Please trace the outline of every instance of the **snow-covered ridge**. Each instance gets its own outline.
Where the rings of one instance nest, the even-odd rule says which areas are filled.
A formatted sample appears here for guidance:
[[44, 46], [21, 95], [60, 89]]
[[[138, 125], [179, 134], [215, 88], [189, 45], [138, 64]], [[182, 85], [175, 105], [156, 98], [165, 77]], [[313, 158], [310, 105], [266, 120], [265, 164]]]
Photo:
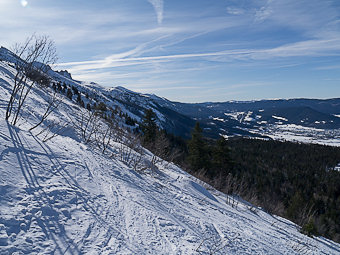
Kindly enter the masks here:
[[272, 115], [272, 118], [279, 120], [286, 121], [287, 123], [288, 119], [283, 117]]
[[17, 58], [11, 51], [6, 48], [1, 46], [0, 49], [0, 60], [2, 61], [6, 61], [13, 62], [18, 59]]

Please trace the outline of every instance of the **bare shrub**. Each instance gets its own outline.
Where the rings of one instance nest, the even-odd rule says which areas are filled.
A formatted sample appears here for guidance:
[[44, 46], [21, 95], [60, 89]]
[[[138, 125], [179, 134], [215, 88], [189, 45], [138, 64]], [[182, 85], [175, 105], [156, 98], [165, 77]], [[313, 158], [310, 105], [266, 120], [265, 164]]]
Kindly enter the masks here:
[[133, 168], [136, 171], [143, 171], [147, 169], [147, 165], [145, 160], [144, 157], [145, 156], [144, 149], [137, 142], [133, 143], [133, 142], [128, 146], [122, 143], [120, 145], [118, 148], [118, 154], [120, 158], [120, 160], [128, 166]]
[[19, 57], [15, 62], [15, 66], [16, 72], [14, 80], [14, 85], [7, 105], [5, 119], [11, 122], [11, 124], [16, 125], [20, 117], [22, 108], [32, 88], [36, 84], [40, 84], [44, 85], [49, 82], [48, 76], [46, 75], [50, 67], [48, 65], [54, 64], [57, 59], [56, 49], [53, 41], [47, 36], [36, 36], [35, 34], [27, 38], [24, 43], [14, 45], [13, 52]]
[[[95, 141], [95, 134], [101, 129], [102, 125], [101, 117], [99, 115], [96, 111], [89, 111], [85, 109], [79, 108], [77, 107], [73, 112], [72, 116], [68, 116], [70, 121], [75, 129], [78, 130], [85, 143], [89, 143], [91, 141]], [[97, 136], [98, 138], [98, 133]]]
[[41, 117], [39, 122], [30, 128], [29, 131], [31, 131], [33, 130], [42, 124], [53, 111], [58, 107], [61, 102], [61, 101], [56, 91], [54, 91], [51, 93], [47, 90], [49, 89], [44, 89], [46, 95], [48, 95], [47, 103], [48, 103], [47, 107], [44, 113]]
[[52, 121], [54, 120], [50, 121], [49, 122], [40, 132], [35, 135], [38, 137], [42, 137], [43, 142], [46, 142], [58, 136], [63, 134], [69, 127], [67, 123], [63, 123], [60, 121]]

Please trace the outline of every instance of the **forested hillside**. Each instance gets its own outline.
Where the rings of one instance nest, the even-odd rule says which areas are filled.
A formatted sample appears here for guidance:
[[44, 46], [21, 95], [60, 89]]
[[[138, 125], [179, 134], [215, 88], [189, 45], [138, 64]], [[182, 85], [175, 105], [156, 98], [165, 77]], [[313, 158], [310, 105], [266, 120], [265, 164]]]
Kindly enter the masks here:
[[220, 190], [228, 194], [236, 194], [271, 213], [283, 216], [302, 226], [302, 231], [308, 234], [319, 234], [340, 242], [340, 172], [333, 169], [340, 160], [340, 148], [336, 147], [269, 140], [263, 140], [239, 138], [230, 139], [223, 142], [223, 138], [217, 141], [205, 139], [195, 127], [192, 137], [188, 142], [188, 152], [181, 164], [195, 175], [208, 182]]
[[293, 221], [302, 227], [302, 231], [307, 234], [323, 235], [340, 243], [340, 172], [332, 170], [340, 161], [340, 147], [283, 141], [253, 139], [238, 137], [226, 139], [221, 137], [217, 140], [205, 137], [203, 130], [198, 122], [191, 132], [191, 139], [187, 140], [175, 136], [157, 128], [156, 123], [156, 116], [150, 109], [145, 112], [143, 123], [141, 125], [141, 133], [143, 144], [157, 155], [168, 160], [174, 161], [191, 173], [222, 191], [228, 194], [238, 195], [269, 212], [283, 216]]
[[232, 157], [235, 163], [232, 172], [237, 179], [244, 181], [245, 187], [241, 192], [245, 196], [250, 198], [255, 195], [252, 200], [266, 209], [270, 212], [285, 216], [301, 225], [311, 223], [315, 224], [315, 232], [340, 242], [340, 172], [331, 169], [340, 161], [340, 148], [309, 144], [300, 144], [288, 142], [268, 141], [242, 139], [228, 140], [228, 144], [232, 149]]

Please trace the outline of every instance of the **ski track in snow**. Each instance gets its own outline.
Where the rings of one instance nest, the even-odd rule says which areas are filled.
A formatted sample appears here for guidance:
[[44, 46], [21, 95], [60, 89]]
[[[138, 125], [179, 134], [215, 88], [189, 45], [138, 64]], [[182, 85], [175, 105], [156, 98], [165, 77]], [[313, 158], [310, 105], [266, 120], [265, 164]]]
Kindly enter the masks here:
[[[80, 138], [75, 136], [75, 132], [59, 136], [45, 143], [26, 130], [28, 123], [22, 123], [20, 127], [13, 127], [4, 120], [4, 114], [11, 73], [10, 68], [2, 63], [0, 86], [0, 238], [0, 254], [157, 254], [340, 254], [340, 245], [321, 237], [310, 238], [299, 233], [295, 225], [289, 221], [266, 213], [260, 209], [250, 210], [250, 205], [240, 199], [236, 208], [226, 203], [227, 196], [211, 188], [174, 165], [163, 162], [158, 164], [156, 171], [142, 173], [134, 171], [117, 158], [112, 159], [82, 142]], [[44, 108], [44, 95], [38, 90], [34, 90], [27, 109]], [[74, 106], [65, 99], [56, 113], [58, 118], [65, 119], [65, 113]]]

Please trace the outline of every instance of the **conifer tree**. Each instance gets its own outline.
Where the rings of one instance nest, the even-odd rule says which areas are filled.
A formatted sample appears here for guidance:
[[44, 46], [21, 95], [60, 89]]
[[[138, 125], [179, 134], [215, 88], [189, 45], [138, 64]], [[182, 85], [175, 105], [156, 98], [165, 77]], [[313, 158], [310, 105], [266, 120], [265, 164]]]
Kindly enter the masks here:
[[142, 128], [143, 136], [143, 140], [146, 145], [151, 145], [154, 143], [156, 136], [157, 130], [158, 132], [156, 121], [156, 114], [151, 110], [153, 109], [147, 109], [145, 112], [144, 117], [141, 128]]
[[83, 100], [80, 100], [80, 103], [79, 103], [81, 107], [85, 108], [85, 104]]
[[220, 137], [216, 142], [216, 144], [213, 149], [213, 160], [212, 165], [213, 163], [214, 172], [218, 172], [222, 174], [227, 172], [231, 167], [232, 165], [231, 154], [231, 150], [229, 146], [228, 145], [227, 141], [224, 137]]
[[70, 99], [72, 100], [73, 94], [70, 88], [68, 88], [67, 91], [66, 96]]
[[81, 95], [79, 92], [77, 95], [77, 101], [80, 105], [81, 104], [82, 98], [81, 99]]
[[195, 126], [192, 132], [192, 136], [188, 143], [188, 153], [189, 151], [188, 160], [190, 165], [192, 169], [192, 170], [197, 171], [201, 169], [207, 169], [208, 163], [208, 158], [206, 144], [203, 138], [202, 133], [199, 122], [196, 122]]
[[105, 103], [103, 102], [98, 102], [100, 103], [93, 107], [96, 109], [96, 110], [104, 112], [107, 110], [107, 107]]
[[89, 102], [86, 106], [87, 110], [91, 111], [91, 106]]

